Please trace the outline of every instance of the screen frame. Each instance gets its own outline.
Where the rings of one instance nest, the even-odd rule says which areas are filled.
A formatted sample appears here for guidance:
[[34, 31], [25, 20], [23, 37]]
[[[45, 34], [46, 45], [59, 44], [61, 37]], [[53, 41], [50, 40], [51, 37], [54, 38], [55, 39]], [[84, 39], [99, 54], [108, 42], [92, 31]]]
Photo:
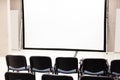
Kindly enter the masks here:
[[95, 52], [106, 52], [106, 24], [107, 20], [106, 22], [107, 10], [107, 0], [103, 0], [105, 1], [104, 8], [104, 33], [103, 38], [104, 36], [103, 46], [103, 50], [93, 50], [89, 49], [91, 50], [87, 49], [76, 49], [62, 48], [35, 48], [29, 47], [31, 48], [25, 47], [25, 25], [24, 20], [25, 22], [24, 18], [25, 20], [24, 13], [24, 1], [22, 0], [22, 33], [23, 31], [22, 36], [22, 49], [27, 50], [54, 50], [67, 51], [84, 51], [88, 52], [86, 51]]

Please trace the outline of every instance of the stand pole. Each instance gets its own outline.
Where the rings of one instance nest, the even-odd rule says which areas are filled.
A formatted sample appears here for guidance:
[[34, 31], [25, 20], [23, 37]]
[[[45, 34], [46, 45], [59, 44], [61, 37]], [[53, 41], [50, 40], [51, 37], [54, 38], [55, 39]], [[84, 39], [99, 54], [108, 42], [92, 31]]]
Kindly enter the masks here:
[[78, 51], [75, 51], [74, 57], [76, 57], [78, 53]]

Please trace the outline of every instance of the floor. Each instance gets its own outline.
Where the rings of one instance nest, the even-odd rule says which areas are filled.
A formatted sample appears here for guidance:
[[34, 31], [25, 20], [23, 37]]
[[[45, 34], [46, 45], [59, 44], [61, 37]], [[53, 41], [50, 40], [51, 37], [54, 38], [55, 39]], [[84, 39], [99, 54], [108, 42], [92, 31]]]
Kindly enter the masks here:
[[[29, 65], [29, 57], [32, 56], [46, 56], [46, 55], [51, 57], [52, 58], [52, 62], [54, 66], [55, 58], [59, 56], [60, 57], [66, 56], [73, 57], [75, 56], [75, 52], [71, 51], [37, 51], [33, 50], [35, 51], [25, 50], [23, 51], [13, 51], [7, 54], [23, 55], [26, 56], [28, 65]], [[109, 53], [105, 54], [107, 53], [104, 53], [100, 52], [102, 53], [96, 52], [78, 52], [78, 54], [76, 56], [80, 62], [80, 59], [87, 58], [103, 58], [107, 59], [109, 64], [110, 64], [110, 61], [116, 59], [120, 59], [120, 53]], [[5, 80], [4, 75], [7, 70], [6, 61], [5, 60], [5, 56], [1, 56], [3, 57], [0, 57], [0, 66], [1, 70], [0, 71], [0, 76], [1, 74], [0, 80]], [[41, 78], [42, 73], [41, 75], [41, 73], [37, 73], [36, 76], [36, 80], [40, 80]], [[71, 74], [72, 77], [73, 75], [74, 80], [77, 80], [77, 75], [75, 74]]]

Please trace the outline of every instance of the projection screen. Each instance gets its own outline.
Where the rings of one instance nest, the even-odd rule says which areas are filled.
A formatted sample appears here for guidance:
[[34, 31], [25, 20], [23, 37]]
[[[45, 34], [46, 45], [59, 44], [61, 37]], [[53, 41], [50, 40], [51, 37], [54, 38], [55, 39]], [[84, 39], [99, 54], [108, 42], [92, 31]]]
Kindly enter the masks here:
[[22, 0], [23, 12], [23, 49], [31, 49], [50, 50], [68, 50], [87, 51], [103, 51], [103, 53], [106, 49], [106, 0]]

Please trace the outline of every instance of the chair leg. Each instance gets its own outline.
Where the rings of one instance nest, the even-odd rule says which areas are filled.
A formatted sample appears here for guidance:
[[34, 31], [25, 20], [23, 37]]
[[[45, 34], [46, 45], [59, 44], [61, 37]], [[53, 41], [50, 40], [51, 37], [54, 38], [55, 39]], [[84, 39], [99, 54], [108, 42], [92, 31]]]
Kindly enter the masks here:
[[35, 74], [35, 80], [36, 80], [36, 76], [34, 71], [33, 74], [34, 76]]
[[29, 74], [31, 72], [29, 68], [28, 71]]
[[55, 71], [55, 74], [58, 74], [58, 71]]
[[7, 71], [9, 72], [9, 65], [8, 68], [7, 66], [8, 70]]
[[78, 73], [78, 80], [79, 80], [80, 74], [79, 76], [79, 71]]
[[19, 72], [18, 69], [17, 72]]
[[33, 72], [33, 75], [35, 75], [35, 72]]
[[9, 72], [9, 68], [7, 71]]

